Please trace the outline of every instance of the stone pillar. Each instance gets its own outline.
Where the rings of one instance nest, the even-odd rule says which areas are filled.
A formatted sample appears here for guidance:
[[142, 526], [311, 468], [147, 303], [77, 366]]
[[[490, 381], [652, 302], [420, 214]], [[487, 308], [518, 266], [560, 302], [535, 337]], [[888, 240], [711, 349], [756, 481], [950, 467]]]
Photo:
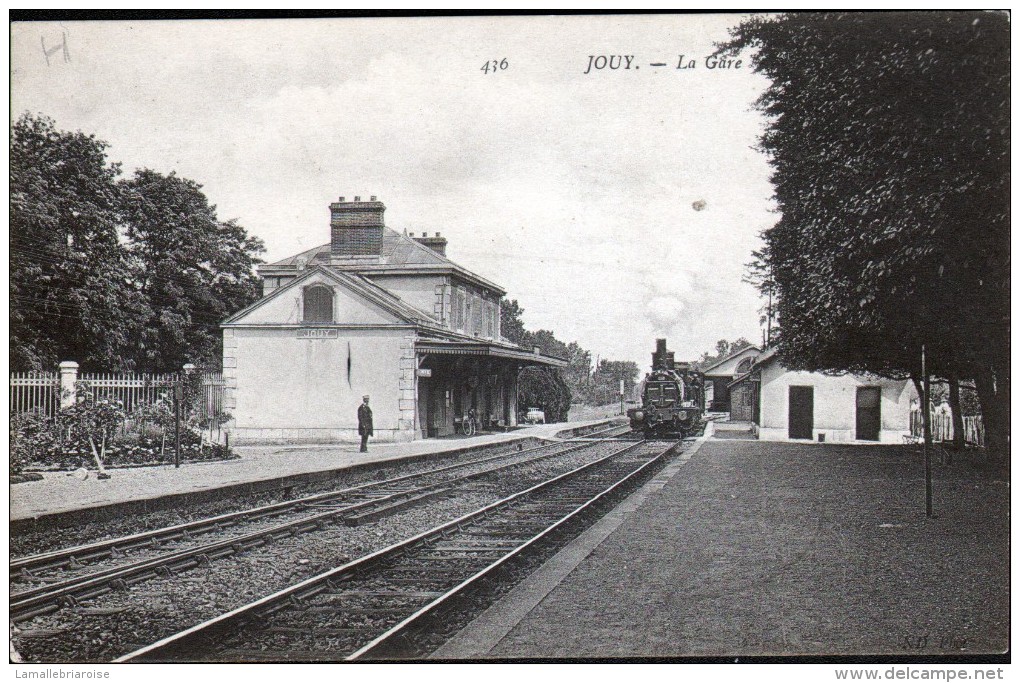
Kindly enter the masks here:
[[517, 417], [518, 419], [518, 382], [521, 369], [522, 368], [518, 367], [511, 371], [509, 379], [509, 388], [508, 399], [510, 403], [510, 426], [518, 426]]
[[414, 347], [416, 339], [416, 333], [412, 331], [404, 335], [400, 343], [401, 355], [399, 360], [398, 401], [399, 414], [396, 440], [405, 441], [415, 440], [417, 433], [416, 425], [417, 415], [417, 355]]
[[79, 363], [72, 361], [64, 361], [59, 364], [60, 382], [60, 405], [61, 409], [66, 408], [72, 405], [76, 402], [76, 383], [78, 375]]
[[224, 380], [223, 399], [222, 404], [224, 411], [231, 412], [236, 408], [237, 404], [236, 394], [238, 385], [237, 359], [238, 349], [238, 340], [234, 329], [223, 329], [223, 336], [222, 375]]

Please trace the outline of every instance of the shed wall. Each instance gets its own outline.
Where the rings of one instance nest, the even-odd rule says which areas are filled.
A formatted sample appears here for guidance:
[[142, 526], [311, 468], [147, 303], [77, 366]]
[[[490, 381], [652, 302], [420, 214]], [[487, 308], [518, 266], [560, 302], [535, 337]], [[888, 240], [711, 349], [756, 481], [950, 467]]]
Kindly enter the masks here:
[[[788, 441], [789, 415], [789, 386], [810, 386], [814, 388], [813, 440], [817, 442], [819, 434], [825, 434], [825, 441], [839, 443], [856, 442], [856, 407], [857, 387], [881, 387], [881, 426], [878, 443], [902, 443], [902, 437], [909, 433], [909, 402], [915, 392], [910, 382], [857, 375], [832, 376], [802, 371], [790, 371], [775, 362], [762, 368], [759, 439], [770, 441]], [[858, 443], [876, 443], [873, 441], [861, 441]]]

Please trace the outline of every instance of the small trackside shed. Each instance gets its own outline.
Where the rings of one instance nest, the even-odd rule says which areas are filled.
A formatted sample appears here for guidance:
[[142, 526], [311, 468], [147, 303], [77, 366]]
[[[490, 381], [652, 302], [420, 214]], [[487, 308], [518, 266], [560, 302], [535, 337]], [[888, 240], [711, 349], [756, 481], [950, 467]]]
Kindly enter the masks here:
[[759, 439], [770, 441], [802, 441], [848, 443], [902, 443], [902, 437], [909, 434], [909, 417], [911, 400], [916, 398], [916, 392], [909, 381], [854, 374], [831, 374], [791, 370], [780, 364], [774, 348], [759, 357], [749, 370], [731, 383], [729, 388], [733, 395], [749, 396], [749, 412]]

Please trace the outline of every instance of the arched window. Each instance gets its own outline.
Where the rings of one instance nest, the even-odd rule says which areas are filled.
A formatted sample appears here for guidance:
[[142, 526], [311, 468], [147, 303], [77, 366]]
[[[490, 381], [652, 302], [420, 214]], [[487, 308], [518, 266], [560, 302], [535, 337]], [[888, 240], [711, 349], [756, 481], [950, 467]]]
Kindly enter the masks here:
[[329, 323], [334, 322], [333, 313], [333, 294], [330, 288], [320, 285], [305, 288], [303, 306], [305, 323]]
[[749, 370], [754, 360], [754, 357], [749, 357], [740, 361], [736, 369], [736, 374], [743, 374]]

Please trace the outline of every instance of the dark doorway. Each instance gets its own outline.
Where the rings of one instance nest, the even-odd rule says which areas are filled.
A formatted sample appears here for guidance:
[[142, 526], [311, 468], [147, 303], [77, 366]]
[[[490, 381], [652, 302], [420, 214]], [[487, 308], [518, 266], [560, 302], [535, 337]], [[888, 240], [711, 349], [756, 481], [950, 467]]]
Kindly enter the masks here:
[[880, 407], [881, 391], [879, 387], [858, 387], [856, 401], [856, 440], [878, 441], [880, 436], [881, 420]]
[[450, 391], [438, 383], [430, 386], [427, 411], [428, 427], [428, 437], [446, 436], [452, 433], [452, 421], [448, 415], [448, 408]]
[[730, 393], [731, 408], [730, 415], [732, 421], [748, 421], [752, 419], [753, 413], [753, 399], [752, 386], [750, 382], [743, 382], [732, 389]]
[[789, 386], [789, 410], [788, 433], [790, 439], [813, 439], [813, 387], [807, 386]]

